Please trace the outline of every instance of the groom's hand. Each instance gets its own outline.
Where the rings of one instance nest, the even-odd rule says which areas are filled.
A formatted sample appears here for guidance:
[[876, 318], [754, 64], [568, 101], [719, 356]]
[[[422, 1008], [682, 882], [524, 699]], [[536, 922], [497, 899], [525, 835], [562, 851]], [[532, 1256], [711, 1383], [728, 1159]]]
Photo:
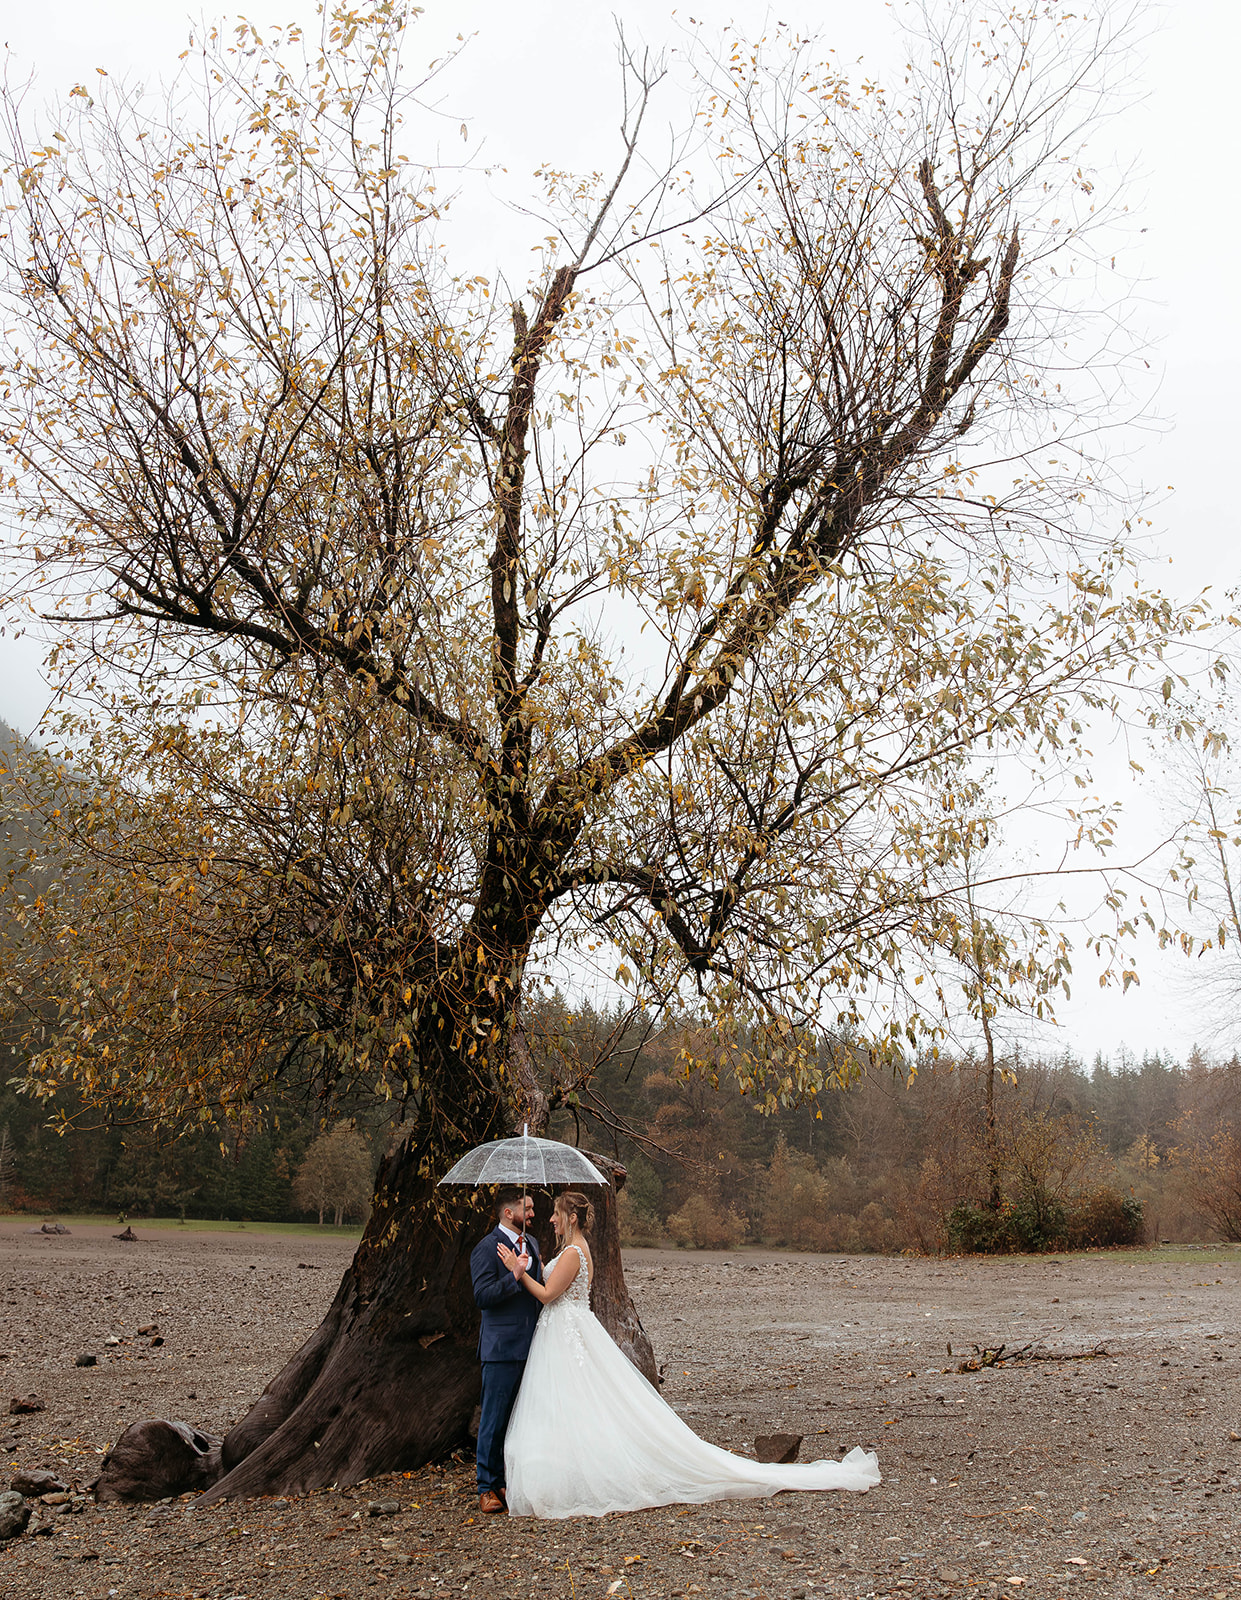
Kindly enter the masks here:
[[497, 1252], [503, 1264], [513, 1275], [519, 1284], [530, 1264], [530, 1256], [525, 1253], [519, 1255], [504, 1244], [500, 1242], [497, 1247]]

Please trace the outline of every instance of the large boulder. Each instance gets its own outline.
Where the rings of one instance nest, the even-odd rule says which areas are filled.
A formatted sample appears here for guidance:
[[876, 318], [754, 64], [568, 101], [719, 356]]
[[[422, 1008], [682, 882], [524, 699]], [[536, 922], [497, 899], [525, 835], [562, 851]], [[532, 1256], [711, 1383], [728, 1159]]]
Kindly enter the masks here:
[[185, 1423], [156, 1419], [147, 1419], [128, 1426], [106, 1457], [92, 1491], [98, 1503], [153, 1501], [191, 1491], [203, 1491], [222, 1476], [221, 1439], [202, 1432]]

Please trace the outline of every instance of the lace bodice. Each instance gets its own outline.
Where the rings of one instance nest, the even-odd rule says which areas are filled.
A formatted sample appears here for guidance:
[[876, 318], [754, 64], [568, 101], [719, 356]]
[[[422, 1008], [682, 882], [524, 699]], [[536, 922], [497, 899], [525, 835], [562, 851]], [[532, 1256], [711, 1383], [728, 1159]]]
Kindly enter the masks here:
[[[570, 1245], [565, 1248], [575, 1251], [579, 1258], [579, 1271], [564, 1293], [555, 1304], [562, 1302], [579, 1305], [589, 1308], [590, 1296], [590, 1272], [588, 1259], [583, 1251], [576, 1245]], [[544, 1274], [545, 1281], [550, 1277], [552, 1270], [564, 1252], [562, 1251], [546, 1263]]]

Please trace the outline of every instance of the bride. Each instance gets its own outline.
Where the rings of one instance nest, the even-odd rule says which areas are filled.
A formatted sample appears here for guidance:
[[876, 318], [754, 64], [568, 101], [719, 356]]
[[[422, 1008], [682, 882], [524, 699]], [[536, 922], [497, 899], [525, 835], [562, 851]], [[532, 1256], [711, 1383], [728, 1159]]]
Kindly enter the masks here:
[[501, 1243], [498, 1255], [526, 1290], [543, 1304], [506, 1436], [504, 1450], [509, 1512], [546, 1518], [604, 1514], [669, 1504], [767, 1496], [786, 1490], [866, 1490], [881, 1481], [876, 1455], [854, 1447], [841, 1461], [764, 1465], [700, 1440], [626, 1358], [588, 1307], [593, 1263], [585, 1235], [592, 1223], [592, 1209], [584, 1194], [567, 1191], [556, 1198], [552, 1222], [561, 1251], [546, 1266], [542, 1285], [525, 1273], [526, 1258]]

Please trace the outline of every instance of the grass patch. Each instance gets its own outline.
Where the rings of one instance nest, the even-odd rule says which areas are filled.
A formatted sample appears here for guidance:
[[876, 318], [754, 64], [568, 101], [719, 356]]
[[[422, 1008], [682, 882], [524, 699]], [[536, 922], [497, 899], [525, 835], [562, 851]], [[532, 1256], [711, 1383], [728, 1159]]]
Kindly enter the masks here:
[[[1015, 1256], [1008, 1259], [1047, 1263], [1051, 1261], [1113, 1261], [1138, 1264], [1156, 1264], [1179, 1263], [1203, 1266], [1210, 1264], [1236, 1264], [1241, 1258], [1241, 1244], [1220, 1243], [1210, 1244], [1176, 1244], [1164, 1246], [1050, 1252]], [[999, 1260], [1005, 1257], [993, 1256], [984, 1259]]]
[[[270, 1234], [324, 1238], [359, 1239], [362, 1231], [360, 1224], [337, 1227], [312, 1223], [214, 1221], [205, 1219], [151, 1218], [129, 1217], [128, 1224], [137, 1232], [244, 1234]], [[116, 1233], [126, 1226], [113, 1215], [34, 1214], [0, 1214], [0, 1221], [16, 1222], [35, 1227], [44, 1221], [60, 1222], [69, 1227], [106, 1227]]]

